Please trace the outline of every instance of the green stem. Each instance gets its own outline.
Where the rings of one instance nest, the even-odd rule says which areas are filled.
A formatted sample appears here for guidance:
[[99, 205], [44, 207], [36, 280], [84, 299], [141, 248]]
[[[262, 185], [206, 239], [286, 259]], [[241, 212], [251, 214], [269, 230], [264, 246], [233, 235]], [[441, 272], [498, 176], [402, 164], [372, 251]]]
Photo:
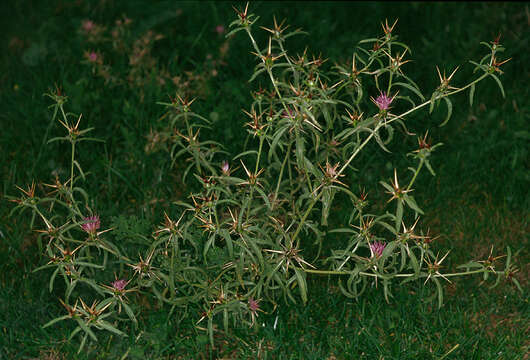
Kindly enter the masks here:
[[[264, 140], [264, 136], [260, 136], [260, 141], [258, 153], [256, 163], [255, 170], [253, 175], [256, 175], [258, 172], [262, 148]], [[253, 196], [254, 185], [255, 186], [257, 186], [257, 179], [255, 179], [256, 183], [252, 184], [250, 184], [250, 189], [249, 200], [248, 204], [246, 218], [248, 222], [251, 205], [251, 203]]]
[[410, 189], [414, 182], [422, 167], [424, 163], [424, 160], [422, 159], [420, 159], [420, 162], [418, 167], [415, 172], [413, 177], [407, 187], [405, 191], [408, 191]]
[[278, 180], [274, 194], [273, 199], [272, 205], [274, 209], [274, 205], [276, 202], [277, 197], [281, 181], [283, 176], [283, 172], [286, 164], [289, 157], [292, 144], [292, 142], [289, 142], [287, 150], [286, 155], [282, 163]]
[[389, 97], [390, 97], [390, 93], [393, 77], [393, 72], [391, 71], [390, 70], [389, 81], [388, 87], [386, 95]]
[[71, 162], [70, 181], [70, 190], [72, 193], [74, 178], [74, 170], [75, 152], [75, 140], [71, 140], [72, 149], [71, 154]]
[[382, 122], [378, 124], [374, 130], [356, 150], [342, 167], [339, 171], [337, 176], [341, 174], [347, 167], [360, 151], [371, 139], [374, 135], [383, 125], [387, 125], [397, 120], [402, 118], [407, 115], [428, 105], [433, 101], [456, 94], [468, 88], [482, 80], [490, 74], [485, 73], [481, 76], [472, 82], [462, 88], [456, 90], [445, 94], [442, 94], [431, 100], [426, 101], [423, 103], [407, 111], [400, 115], [394, 117], [388, 120], [384, 123]]
[[67, 124], [68, 124], [66, 115], [64, 111], [62, 103], [61, 105], [60, 103], [59, 107], [61, 111], [63, 118], [64, 123]]
[[314, 198], [308, 209], [307, 209], [302, 218], [292, 238], [291, 239], [291, 243], [295, 243], [294, 242], [301, 230], [304, 223], [315, 204], [316, 204], [323, 194], [324, 192], [322, 189], [316, 198]]
[[[308, 269], [297, 267], [297, 269], [301, 270], [307, 273], [310, 273], [322, 275], [351, 275], [352, 272], [343, 271], [323, 270]], [[468, 275], [476, 274], [485, 272], [488, 269], [478, 269], [480, 270], [475, 270], [457, 273], [443, 274], [431, 274], [431, 277], [437, 278], [440, 277], [452, 277]], [[359, 272], [360, 275], [381, 278], [385, 277], [379, 274], [363, 272]], [[410, 277], [417, 276], [417, 274], [397, 274], [393, 276], [396, 277], [405, 278]], [[427, 277], [430, 275], [427, 273], [421, 273], [418, 277]], [[500, 271], [495, 271], [495, 274], [503, 273]]]
[[189, 141], [191, 150], [191, 153], [194, 159], [197, 171], [199, 176], [202, 175], [202, 171], [200, 163], [201, 156], [199, 147], [192, 143], [193, 135], [193, 130], [189, 124], [187, 111], [184, 114], [184, 118], [188, 134]]
[[[170, 299], [173, 300], [175, 295], [175, 268], [174, 270], [175, 262], [175, 244], [170, 244], [172, 245], [170, 264], [171, 269], [170, 270], [170, 281], [169, 286], [171, 294], [170, 295]], [[169, 241], [172, 242], [176, 240], [171, 237], [173, 236], [170, 236]]]
[[390, 92], [393, 78], [393, 73], [391, 68], [392, 64], [391, 51], [391, 42], [388, 42], [388, 46], [389, 62], [389, 69], [390, 67], [389, 76], [389, 81], [387, 91], [387, 96], [390, 96]]
[[286, 113], [287, 114], [291, 114], [290, 113], [277, 86], [277, 85], [271, 70], [267, 65], [266, 67], [265, 61], [261, 52], [257, 45], [257, 44], [252, 35], [248, 26], [245, 30], [250, 38], [253, 46], [256, 51], [256, 52], [260, 57], [262, 61], [272, 83], [276, 93]]

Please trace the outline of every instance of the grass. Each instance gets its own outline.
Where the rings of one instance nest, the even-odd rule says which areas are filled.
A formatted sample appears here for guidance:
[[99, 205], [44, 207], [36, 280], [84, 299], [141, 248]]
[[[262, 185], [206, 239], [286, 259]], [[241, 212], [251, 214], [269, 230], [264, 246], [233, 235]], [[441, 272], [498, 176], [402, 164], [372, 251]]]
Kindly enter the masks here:
[[[260, 314], [258, 329], [235, 329], [232, 334], [216, 333], [216, 350], [209, 347], [207, 337], [190, 323], [167, 319], [167, 312], [152, 305], [141, 318], [145, 331], [125, 339], [107, 338], [89, 348], [80, 358], [185, 359], [235, 358], [290, 359], [528, 359], [528, 219], [529, 209], [528, 104], [528, 5], [513, 3], [462, 4], [458, 3], [300, 3], [258, 2], [250, 5], [264, 27], [271, 23], [273, 15], [311, 33], [287, 46], [302, 52], [307, 43], [312, 52], [337, 61], [348, 59], [357, 40], [379, 33], [381, 20], [399, 18], [397, 32], [412, 49], [411, 77], [424, 88], [436, 87], [434, 64], [444, 64], [448, 70], [481, 54], [479, 41], [490, 41], [500, 31], [510, 62], [504, 66], [505, 100], [494, 83], [478, 88], [474, 105], [470, 108], [465, 95], [455, 100], [454, 116], [446, 127], [438, 128], [444, 116], [443, 109], [435, 118], [423, 113], [410, 119], [410, 128], [421, 133], [428, 127], [435, 142], [445, 143], [433, 157], [437, 177], [420, 177], [415, 191], [425, 211], [424, 218], [432, 233], [439, 234], [439, 251], [452, 248], [450, 267], [488, 254], [492, 245], [501, 252], [507, 245], [519, 252], [517, 277], [526, 291], [522, 295], [506, 282], [491, 291], [476, 278], [460, 279], [446, 286], [445, 306], [439, 310], [421, 302], [421, 287], [413, 285], [395, 290], [391, 304], [385, 302], [380, 289], [371, 289], [357, 302], [341, 296], [336, 278], [314, 278], [310, 284], [310, 302], [305, 306], [289, 304], [275, 314]], [[76, 359], [77, 344], [66, 342], [70, 330], [66, 323], [42, 330], [41, 326], [62, 311], [55, 295], [42, 286], [48, 275], [31, 271], [44, 261], [38, 252], [35, 233], [29, 232], [29, 218], [7, 217], [11, 207], [4, 196], [17, 194], [16, 185], [26, 187], [33, 179], [50, 183], [53, 171], [67, 174], [68, 152], [58, 143], [44, 145], [46, 139], [59, 135], [60, 128], [50, 122], [49, 101], [41, 95], [57, 82], [69, 96], [69, 109], [95, 128], [95, 135], [106, 140], [106, 144], [81, 144], [79, 161], [90, 174], [87, 186], [102, 217], [123, 224], [124, 237], [130, 227], [149, 235], [153, 225], [161, 222], [162, 211], [187, 192], [180, 187], [178, 170], [170, 170], [167, 152], [145, 153], [148, 133], [163, 128], [162, 109], [156, 104], [182, 88], [198, 97], [193, 110], [215, 120], [215, 130], [204, 134], [229, 145], [227, 150], [234, 154], [244, 146], [241, 110], [251, 102], [248, 80], [255, 64], [245, 37], [230, 39], [224, 65], [216, 67], [217, 75], [212, 77], [208, 54], [217, 59], [224, 40], [213, 31], [218, 24], [226, 25], [235, 17], [229, 2], [211, 3], [156, 1], [105, 2], [24, 1], [5, 5], [0, 31], [5, 35], [1, 54], [0, 97], [0, 173], [2, 192], [0, 215], [0, 268], [0, 358]], [[151, 52], [158, 65], [153, 77], [164, 69], [183, 78], [177, 84], [167, 81], [165, 85], [107, 86], [81, 63], [87, 45], [76, 32], [84, 18], [111, 27], [124, 13], [133, 20], [131, 36], [134, 40], [150, 29], [166, 37], [155, 42]], [[390, 156], [372, 147], [359, 162], [373, 164], [360, 169], [368, 184], [390, 176], [390, 169], [406, 163], [403, 154], [415, 144], [408, 141], [393, 141]], [[129, 65], [115, 57], [116, 72], [126, 77]], [[470, 72], [462, 65], [462, 79]]]

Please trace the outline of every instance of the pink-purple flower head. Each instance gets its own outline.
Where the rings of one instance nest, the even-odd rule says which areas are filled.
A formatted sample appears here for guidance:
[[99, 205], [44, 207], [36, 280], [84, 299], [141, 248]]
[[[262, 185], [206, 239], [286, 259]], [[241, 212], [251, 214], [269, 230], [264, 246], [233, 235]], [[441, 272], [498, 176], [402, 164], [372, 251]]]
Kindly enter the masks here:
[[225, 29], [223, 25], [217, 25], [215, 28], [215, 32], [220, 35], [222, 35], [225, 31]]
[[370, 249], [373, 257], [380, 258], [386, 246], [386, 243], [376, 241], [370, 244]]
[[94, 216], [85, 217], [83, 220], [84, 222], [81, 226], [84, 231], [91, 235], [96, 235], [97, 231], [100, 227], [100, 219], [98, 215], [94, 215]]
[[96, 62], [98, 60], [98, 56], [96, 52], [91, 52], [88, 54], [88, 58], [90, 62]]
[[93, 21], [89, 20], [84, 20], [82, 23], [82, 29], [87, 33], [91, 32], [95, 25]]
[[255, 313], [260, 309], [259, 304], [259, 300], [256, 300], [251, 297], [248, 300], [248, 307], [251, 312]]
[[296, 114], [295, 110], [293, 108], [289, 107], [288, 106], [287, 111], [283, 109], [281, 116], [283, 118], [293, 118]]
[[224, 161], [223, 162], [221, 168], [223, 174], [227, 176], [231, 175], [230, 174], [230, 168], [229, 164], [226, 160]]
[[397, 94], [397, 92], [393, 97], [389, 97], [386, 93], [384, 93], [381, 91], [379, 96], [375, 99], [371, 97], [372, 102], [381, 110], [379, 111], [386, 111], [391, 108], [390, 107], [390, 106]]
[[128, 283], [128, 281], [124, 279], [120, 279], [111, 283], [113, 289], [119, 292], [123, 292]]

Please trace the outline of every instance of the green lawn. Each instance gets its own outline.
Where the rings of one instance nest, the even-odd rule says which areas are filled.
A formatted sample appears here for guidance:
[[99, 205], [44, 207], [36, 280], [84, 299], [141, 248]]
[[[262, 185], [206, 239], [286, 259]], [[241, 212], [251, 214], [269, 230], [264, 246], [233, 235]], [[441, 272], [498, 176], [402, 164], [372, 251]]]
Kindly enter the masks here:
[[[410, 130], [422, 134], [427, 130], [435, 143], [444, 142], [431, 158], [437, 177], [423, 173], [416, 183], [414, 193], [424, 212], [422, 227], [439, 237], [434, 248], [441, 253], [452, 250], [444, 265], [447, 271], [468, 260], [487, 258], [492, 245], [495, 253], [504, 253], [508, 245], [516, 255], [515, 263], [523, 294], [507, 281], [490, 290], [480, 277], [459, 278], [445, 284], [444, 307], [424, 302], [422, 281], [394, 288], [390, 304], [385, 301], [381, 287], [368, 289], [359, 300], [343, 297], [336, 277], [309, 276], [309, 303], [281, 303], [279, 309], [265, 306], [254, 328], [238, 327], [226, 334], [218, 323], [212, 350], [207, 334], [196, 327], [192, 317], [179, 322], [178, 313], [168, 317], [169, 309], [143, 297], [140, 330], [126, 329], [130, 336], [122, 338], [102, 333], [98, 343], [90, 342], [78, 356], [79, 339], [67, 342], [73, 324], [64, 321], [43, 330], [42, 325], [65, 312], [58, 299], [64, 292], [60, 284], [51, 294], [48, 289], [49, 272], [32, 272], [49, 260], [39, 252], [38, 233], [30, 229], [31, 213], [8, 216], [15, 204], [6, 198], [20, 194], [15, 185], [25, 189], [35, 180], [38, 192], [48, 191], [43, 184], [53, 183], [55, 174], [66, 179], [69, 175], [70, 152], [67, 144], [46, 141], [64, 134], [64, 128], [52, 120], [51, 100], [41, 95], [59, 87], [68, 97], [67, 110], [82, 115], [83, 127], [94, 127], [92, 135], [105, 141], [80, 143], [77, 158], [86, 174], [85, 189], [90, 195], [91, 207], [97, 209], [105, 226], [117, 228], [117, 240], [140, 234], [149, 237], [174, 201], [185, 199], [191, 191], [181, 180], [186, 164], [178, 162], [173, 169], [167, 149], [163, 103], [179, 92], [194, 98], [193, 111], [213, 121], [213, 128], [200, 134], [226, 145], [230, 158], [243, 150], [247, 137], [242, 125], [249, 120], [240, 112], [252, 103], [250, 92], [267, 85], [264, 78], [248, 83], [256, 63], [249, 40], [241, 33], [228, 40], [218, 33], [237, 17], [229, 2], [122, 1], [19, 1], [0, 7], [2, 43], [0, 59], [0, 172], [2, 191], [0, 202], [0, 287], [0, 359], [115, 359], [527, 359], [529, 351], [528, 258], [530, 161], [529, 156], [528, 46], [530, 17], [529, 3], [428, 3], [258, 2], [249, 4], [250, 11], [260, 16], [258, 25], [270, 27], [274, 17], [309, 33], [286, 41], [290, 53], [322, 54], [330, 64], [348, 61], [359, 40], [381, 34], [381, 22], [398, 18], [396, 33], [413, 50], [404, 69], [424, 90], [437, 87], [436, 64], [448, 71], [460, 65], [455, 83], [470, 78], [473, 67], [467, 62], [485, 53], [480, 41], [490, 42], [500, 33], [508, 62], [502, 66], [505, 99], [492, 79], [478, 86], [472, 108], [465, 92], [453, 98], [453, 116], [445, 127], [437, 127], [445, 119], [445, 108], [430, 116], [426, 110], [406, 120]], [[369, 195], [374, 203], [386, 203], [379, 184], [394, 169], [411, 165], [405, 154], [416, 146], [416, 138], [396, 134], [387, 154], [373, 143], [358, 160], [362, 179], [371, 186]], [[91, 19], [106, 39], [90, 43], [81, 26]], [[335, 207], [331, 215], [340, 223], [342, 206]], [[257, 43], [266, 44], [265, 31], [257, 31]]]

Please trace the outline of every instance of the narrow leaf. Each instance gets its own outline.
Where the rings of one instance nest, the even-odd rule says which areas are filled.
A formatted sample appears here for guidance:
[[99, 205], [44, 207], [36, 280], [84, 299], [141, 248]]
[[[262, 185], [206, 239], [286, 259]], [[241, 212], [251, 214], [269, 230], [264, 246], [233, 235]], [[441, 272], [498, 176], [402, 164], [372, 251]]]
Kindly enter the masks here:
[[505, 93], [503, 87], [503, 86], [500, 80], [496, 75], [492, 74], [489, 75], [494, 78], [494, 79], [497, 83], [500, 89], [501, 93], [503, 97], [504, 99], [505, 97]]
[[298, 286], [299, 284], [302, 299], [305, 304], [307, 301], [307, 286], [305, 278], [305, 274], [302, 273], [298, 268], [294, 268], [295, 270], [295, 274], [297, 278]]
[[474, 105], [473, 104], [474, 97], [475, 91], [475, 84], [472, 84], [470, 88], [469, 98], [470, 106]]
[[449, 120], [452, 114], [452, 104], [451, 100], [447, 97], [445, 97], [443, 98], [447, 105], [448, 111], [446, 118], [443, 123], [439, 125], [441, 127], [446, 125], [446, 124]]

